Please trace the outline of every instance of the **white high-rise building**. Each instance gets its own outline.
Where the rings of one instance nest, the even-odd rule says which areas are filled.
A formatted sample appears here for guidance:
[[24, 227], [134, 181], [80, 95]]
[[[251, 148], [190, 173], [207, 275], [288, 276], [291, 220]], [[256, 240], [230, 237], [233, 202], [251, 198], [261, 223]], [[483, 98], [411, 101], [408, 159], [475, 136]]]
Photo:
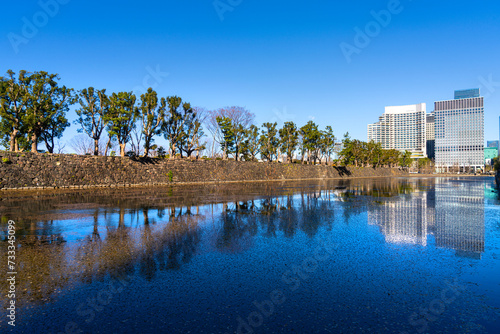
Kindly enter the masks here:
[[469, 169], [484, 168], [484, 99], [480, 95], [479, 89], [455, 91], [455, 100], [450, 100], [435, 102], [435, 153], [436, 167], [438, 172], [442, 172], [449, 171], [451, 168], [463, 170]]
[[427, 157], [426, 148], [426, 103], [402, 106], [390, 106], [385, 108], [385, 113], [379, 117], [379, 122], [368, 125], [368, 141], [373, 141], [382, 144], [382, 149], [395, 149], [402, 152], [409, 151], [412, 153], [412, 158], [423, 158]]

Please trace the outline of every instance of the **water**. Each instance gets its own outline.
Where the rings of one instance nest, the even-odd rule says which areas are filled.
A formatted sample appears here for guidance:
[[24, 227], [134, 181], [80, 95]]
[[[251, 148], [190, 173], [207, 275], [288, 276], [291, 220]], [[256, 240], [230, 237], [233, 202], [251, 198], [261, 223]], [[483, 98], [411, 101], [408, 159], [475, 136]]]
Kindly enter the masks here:
[[[7, 219], [16, 221], [16, 237], [20, 245], [17, 250], [16, 327], [9, 327], [4, 313], [0, 319], [0, 332], [35, 333], [393, 333], [497, 333], [500, 323], [500, 204], [491, 178], [443, 178], [409, 179], [388, 179], [313, 182], [257, 183], [180, 187], [25, 193], [2, 193], [0, 204], [2, 230], [0, 246], [4, 255], [7, 250]], [[2, 291], [1, 307], [5, 312], [7, 284], [3, 278], [0, 283]]]

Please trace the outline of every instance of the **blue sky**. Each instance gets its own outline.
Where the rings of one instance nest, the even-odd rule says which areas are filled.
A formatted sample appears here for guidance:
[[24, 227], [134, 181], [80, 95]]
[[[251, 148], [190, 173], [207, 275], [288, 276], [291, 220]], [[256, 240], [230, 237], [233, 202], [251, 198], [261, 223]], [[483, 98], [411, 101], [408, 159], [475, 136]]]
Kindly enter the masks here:
[[[424, 0], [378, 1], [274, 1], [226, 0], [144, 1], [43, 0], [39, 1], [5, 2], [2, 6], [2, 19], [0, 23], [0, 71], [41, 70], [60, 74], [61, 83], [79, 90], [86, 87], [107, 88], [108, 92], [139, 90], [144, 86], [154, 86], [161, 96], [177, 95], [197, 106], [209, 109], [233, 105], [245, 107], [256, 114], [256, 123], [292, 120], [301, 126], [311, 118], [323, 128], [331, 124], [338, 138], [348, 130], [353, 137], [366, 140], [366, 124], [377, 121], [385, 106], [426, 102], [428, 112], [433, 110], [433, 102], [453, 98], [453, 90], [480, 87], [485, 98], [485, 140], [498, 139], [500, 108], [500, 4], [496, 1], [428, 1]], [[369, 33], [368, 39], [356, 44], [356, 30]], [[64, 139], [69, 141], [76, 133], [77, 125], [72, 125], [65, 133]], [[347, 58], [341, 47], [348, 44], [358, 49]], [[373, 12], [390, 14], [381, 16], [385, 21], [377, 24]]]

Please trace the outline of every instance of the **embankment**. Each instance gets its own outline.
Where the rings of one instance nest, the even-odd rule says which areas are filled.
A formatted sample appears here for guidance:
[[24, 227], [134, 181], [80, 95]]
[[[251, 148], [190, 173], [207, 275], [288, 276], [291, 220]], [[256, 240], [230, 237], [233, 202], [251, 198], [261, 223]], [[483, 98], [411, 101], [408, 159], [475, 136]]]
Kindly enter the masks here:
[[246, 181], [260, 181], [343, 178], [404, 176], [409, 174], [397, 168], [351, 168], [316, 165], [246, 162], [183, 159], [177, 160], [155, 159], [151, 158], [139, 159], [115, 157], [89, 156], [0, 152], [0, 189], [89, 187], [146, 185], [158, 185], [186, 183], [202, 183]]

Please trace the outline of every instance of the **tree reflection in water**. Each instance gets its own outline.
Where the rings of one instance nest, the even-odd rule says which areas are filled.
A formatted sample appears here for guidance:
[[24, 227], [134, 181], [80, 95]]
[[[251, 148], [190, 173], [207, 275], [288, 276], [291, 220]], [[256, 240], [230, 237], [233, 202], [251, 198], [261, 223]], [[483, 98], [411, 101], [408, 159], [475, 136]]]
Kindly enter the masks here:
[[[183, 189], [134, 189], [129, 191], [75, 192], [37, 196], [31, 198], [21, 197], [2, 201], [2, 231], [8, 219], [16, 220], [16, 237], [19, 243], [16, 256], [19, 264], [17, 302], [19, 306], [27, 302], [45, 302], [60, 291], [79, 284], [84, 284], [124, 275], [139, 275], [149, 281], [162, 271], [179, 269], [190, 261], [199, 249], [204, 231], [209, 235], [207, 244], [220, 252], [234, 253], [249, 250], [255, 237], [274, 238], [281, 234], [290, 240], [299, 232], [312, 239], [322, 227], [329, 229], [340, 219], [348, 223], [350, 217], [365, 212], [369, 206], [379, 205], [371, 196], [379, 198], [411, 193], [415, 189], [428, 187], [429, 181], [422, 180], [418, 181], [385, 180], [379, 181], [348, 180], [339, 182], [320, 182], [311, 184], [287, 183], [256, 184], [251, 187], [229, 185], [224, 187], [207, 186], [202, 188], [190, 187]], [[65, 231], [65, 223], [79, 224], [82, 219], [89, 219], [91, 227], [87, 235], [81, 235], [75, 240], [68, 240], [73, 225]], [[3, 253], [7, 246], [7, 236], [4, 232], [1, 237], [0, 247]], [[0, 280], [0, 289], [6, 290], [6, 280]], [[221, 203], [219, 208], [213, 203]]]

